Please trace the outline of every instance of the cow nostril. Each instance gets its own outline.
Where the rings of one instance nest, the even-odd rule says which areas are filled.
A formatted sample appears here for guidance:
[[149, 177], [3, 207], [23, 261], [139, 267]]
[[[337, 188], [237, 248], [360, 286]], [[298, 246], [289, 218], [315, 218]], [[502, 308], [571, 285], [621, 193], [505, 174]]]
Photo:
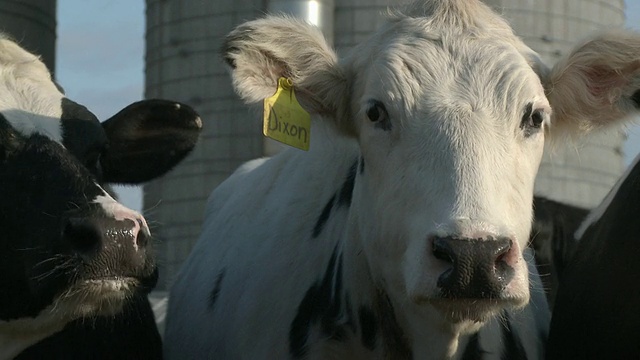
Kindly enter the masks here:
[[452, 264], [454, 263], [454, 256], [453, 251], [450, 246], [448, 242], [441, 238], [433, 239], [433, 247], [432, 252], [435, 258], [446, 262]]
[[136, 241], [136, 245], [140, 248], [143, 248], [147, 246], [149, 239], [148, 235], [144, 232], [146, 231], [139, 231], [137, 234], [135, 241]]
[[505, 262], [505, 258], [511, 249], [513, 244], [512, 240], [509, 239], [508, 242], [500, 244], [500, 246], [496, 248], [496, 250], [495, 254], [496, 258], [495, 263]]
[[75, 250], [82, 254], [86, 254], [97, 251], [100, 245], [101, 239], [101, 233], [99, 228], [93, 223], [87, 219], [83, 218], [68, 218], [63, 230], [63, 236]]

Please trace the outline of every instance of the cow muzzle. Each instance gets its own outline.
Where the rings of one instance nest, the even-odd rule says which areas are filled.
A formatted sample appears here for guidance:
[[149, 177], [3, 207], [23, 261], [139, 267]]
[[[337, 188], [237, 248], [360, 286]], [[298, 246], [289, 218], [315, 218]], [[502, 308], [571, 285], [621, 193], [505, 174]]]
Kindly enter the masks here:
[[129, 247], [136, 251], [143, 250], [148, 246], [149, 231], [142, 218], [130, 218], [119, 220], [104, 218], [82, 217], [70, 217], [66, 222], [63, 232], [63, 236], [73, 248], [76, 251], [83, 256], [90, 256], [101, 249], [102, 245], [106, 242], [114, 242], [124, 246]]
[[67, 219], [63, 229], [63, 237], [78, 257], [82, 259], [83, 264], [83, 278], [103, 278], [122, 277], [143, 278], [149, 276], [153, 269], [151, 252], [148, 251], [151, 244], [149, 231], [144, 218], [136, 213], [132, 213], [130, 216], [116, 218], [99, 216], [71, 217]]
[[504, 291], [515, 276], [514, 263], [518, 260], [513, 241], [509, 238], [488, 236], [480, 238], [469, 238], [450, 236], [432, 238], [432, 253], [435, 258], [445, 262], [450, 267], [438, 276], [437, 285], [443, 298], [463, 300], [498, 300], [504, 296]]

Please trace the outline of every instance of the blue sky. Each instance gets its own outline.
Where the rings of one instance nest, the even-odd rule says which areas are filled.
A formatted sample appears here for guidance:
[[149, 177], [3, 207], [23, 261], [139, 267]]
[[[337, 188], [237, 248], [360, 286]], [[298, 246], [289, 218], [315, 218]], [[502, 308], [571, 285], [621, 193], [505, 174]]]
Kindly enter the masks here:
[[[106, 119], [128, 104], [143, 98], [144, 78], [144, 0], [58, 0], [58, 31], [56, 76], [69, 97], [91, 109], [101, 119]], [[625, 161], [628, 165], [640, 150], [640, 126], [629, 126], [629, 138], [624, 147]], [[122, 202], [131, 207], [140, 210], [142, 205], [141, 193], [138, 188], [128, 188], [118, 187], [118, 191]], [[627, 26], [640, 30], [640, 0], [627, 0]]]

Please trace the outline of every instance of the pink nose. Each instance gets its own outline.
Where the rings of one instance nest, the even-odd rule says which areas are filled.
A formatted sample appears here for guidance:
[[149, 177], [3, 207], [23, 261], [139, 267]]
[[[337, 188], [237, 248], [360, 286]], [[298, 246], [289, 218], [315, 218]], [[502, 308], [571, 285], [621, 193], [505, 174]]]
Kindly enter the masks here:
[[146, 221], [143, 216], [137, 213], [132, 214], [127, 216], [118, 217], [124, 221], [129, 226], [130, 226], [129, 230], [125, 230], [130, 234], [131, 239], [134, 239], [133, 244], [136, 249], [143, 248], [147, 246], [150, 233]]
[[145, 218], [139, 213], [124, 207], [121, 207], [114, 209], [113, 214], [116, 220], [131, 223], [128, 231], [132, 239], [134, 239], [134, 247], [138, 248], [147, 246], [148, 240], [150, 236], [150, 232]]

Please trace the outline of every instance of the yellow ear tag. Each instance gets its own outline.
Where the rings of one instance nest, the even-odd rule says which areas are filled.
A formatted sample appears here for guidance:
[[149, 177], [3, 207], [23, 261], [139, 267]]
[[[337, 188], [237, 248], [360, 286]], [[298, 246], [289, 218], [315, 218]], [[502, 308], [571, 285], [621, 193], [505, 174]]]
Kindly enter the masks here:
[[264, 100], [264, 110], [263, 133], [266, 136], [280, 142], [306, 151], [309, 149], [310, 139], [310, 128], [311, 122], [310, 115], [301, 107], [296, 98], [294, 93], [293, 84], [290, 79], [282, 77], [278, 79], [278, 87], [276, 93], [272, 96]]

